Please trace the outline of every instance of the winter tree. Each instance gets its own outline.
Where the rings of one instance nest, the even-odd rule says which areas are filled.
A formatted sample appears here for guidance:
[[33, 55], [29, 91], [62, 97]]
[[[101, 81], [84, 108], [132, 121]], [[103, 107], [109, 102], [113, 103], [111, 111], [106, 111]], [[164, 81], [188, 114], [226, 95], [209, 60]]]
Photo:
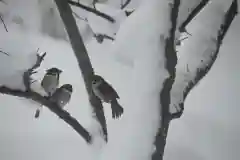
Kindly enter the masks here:
[[[118, 0], [114, 1], [100, 0], [85, 0], [81, 1], [63, 0], [37, 0], [29, 2], [33, 8], [28, 11], [18, 10], [11, 11], [11, 9], [24, 6], [24, 0], [18, 1], [1, 1], [0, 12], [3, 34], [14, 34], [17, 30], [23, 32], [19, 36], [35, 35], [54, 38], [54, 43], [65, 44], [71, 47], [64, 54], [65, 58], [61, 59], [62, 66], [72, 65], [74, 69], [71, 79], [65, 76], [64, 82], [69, 81], [73, 83], [73, 98], [70, 102], [71, 106], [80, 107], [84, 104], [91, 112], [87, 117], [93, 117], [99, 125], [93, 125], [93, 127], [87, 127], [79, 119], [76, 112], [70, 114], [70, 109], [61, 108], [46, 97], [40, 85], [39, 78], [43, 63], [48, 59], [48, 52], [30, 54], [23, 56], [25, 61], [18, 60], [21, 56], [6, 50], [1, 47], [0, 54], [3, 66], [8, 66], [10, 61], [13, 69], [9, 68], [9, 72], [0, 71], [0, 93], [20, 98], [28, 105], [35, 107], [44, 106], [73, 128], [85, 141], [92, 148], [99, 147], [95, 156], [86, 159], [107, 159], [124, 160], [147, 159], [158, 160], [163, 158], [170, 123], [176, 119], [180, 119], [184, 112], [184, 102], [191, 90], [207, 75], [217, 58], [226, 34], [238, 12], [238, 1], [198, 0], [147, 0], [140, 3], [133, 0]], [[92, 91], [92, 77], [95, 73], [100, 75], [108, 81], [119, 94], [120, 102], [124, 109], [122, 117], [112, 122], [105, 116], [110, 107], [99, 99]], [[196, 26], [190, 31], [186, 28], [196, 21], [200, 21], [202, 25]], [[111, 115], [119, 112], [118, 108], [111, 107]], [[58, 53], [54, 53], [53, 60], [49, 64], [57, 62]], [[97, 53], [91, 54], [105, 48], [109, 48], [101, 52], [108, 52], [104, 55]], [[111, 135], [113, 130], [122, 131], [116, 136]], [[38, 8], [36, 16], [30, 16], [31, 12]], [[98, 134], [104, 141], [99, 144]], [[72, 56], [76, 59], [71, 61], [67, 60]], [[113, 80], [109, 75], [117, 77]], [[0, 45], [5, 43], [2, 38]], [[114, 71], [109, 72], [112, 66]], [[77, 87], [77, 93], [74, 92]], [[81, 103], [78, 101], [86, 101]]]

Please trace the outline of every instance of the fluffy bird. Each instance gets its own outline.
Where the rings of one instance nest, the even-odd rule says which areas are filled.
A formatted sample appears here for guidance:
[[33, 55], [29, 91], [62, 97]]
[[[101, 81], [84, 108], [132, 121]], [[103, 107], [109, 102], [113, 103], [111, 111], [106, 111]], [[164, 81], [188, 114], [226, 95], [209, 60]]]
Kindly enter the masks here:
[[60, 75], [62, 72], [63, 71], [57, 68], [53, 67], [54, 68], [51, 68], [47, 70], [46, 69], [46, 74], [45, 74], [43, 79], [41, 83], [42, 88], [43, 88], [48, 95], [49, 96], [51, 96], [56, 90], [59, 84], [59, 79]]
[[119, 96], [113, 87], [100, 76], [98, 75], [94, 75], [92, 79], [92, 90], [96, 97], [97, 96], [101, 101], [112, 104], [111, 105], [112, 111], [112, 116], [114, 119], [118, 118], [122, 115], [124, 110], [122, 106], [118, 103], [117, 99], [119, 99]]
[[[63, 71], [55, 67], [53, 67], [51, 68], [47, 70], [46, 69], [46, 74], [45, 74], [43, 79], [42, 80], [41, 85], [42, 87], [48, 95], [47, 96], [47, 97], [51, 97], [52, 95], [56, 90], [59, 84], [59, 79], [60, 75], [62, 72]], [[35, 118], [38, 118], [40, 114], [40, 109], [37, 109], [36, 113], [35, 114]]]
[[55, 103], [60, 107], [62, 108], [70, 101], [73, 90], [73, 88], [71, 84], [65, 84], [63, 85], [55, 91], [51, 97], [50, 98], [51, 101]]

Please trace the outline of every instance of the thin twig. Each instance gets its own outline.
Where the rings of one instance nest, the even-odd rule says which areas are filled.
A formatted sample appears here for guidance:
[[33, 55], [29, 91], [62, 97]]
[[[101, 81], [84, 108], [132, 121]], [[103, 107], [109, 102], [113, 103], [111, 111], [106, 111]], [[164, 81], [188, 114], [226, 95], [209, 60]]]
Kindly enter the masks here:
[[0, 0], [0, 2], [4, 3], [6, 6], [7, 4], [4, 0]]
[[84, 5], [78, 2], [75, 2], [71, 0], [68, 0], [68, 2], [69, 4], [83, 9], [92, 13], [96, 14], [96, 15], [101, 17], [111, 22], [111, 23], [115, 23], [115, 19], [108, 15], [97, 10]]
[[115, 39], [114, 38], [109, 36], [105, 34], [94, 34], [94, 36], [98, 42], [98, 43], [102, 43], [104, 39], [108, 39], [114, 41]]
[[4, 54], [5, 55], [10, 56], [9, 53], [5, 52], [1, 50], [0, 51], [0, 52]]
[[126, 0], [126, 1], [123, 5], [122, 3], [121, 9], [123, 9], [132, 1], [130, 0]]
[[2, 15], [0, 15], [0, 19], [2, 22], [6, 31], [7, 33], [8, 31], [7, 27], [3, 19]]
[[80, 17], [77, 13], [73, 11], [74, 16], [81, 20], [86, 21], [84, 22], [88, 22], [87, 18], [83, 19], [85, 18]]

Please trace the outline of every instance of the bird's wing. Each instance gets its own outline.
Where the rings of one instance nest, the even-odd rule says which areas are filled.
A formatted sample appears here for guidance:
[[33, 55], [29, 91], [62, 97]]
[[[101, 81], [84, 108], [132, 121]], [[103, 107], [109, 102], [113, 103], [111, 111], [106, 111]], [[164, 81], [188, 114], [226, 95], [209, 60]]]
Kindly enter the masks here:
[[103, 84], [99, 86], [99, 88], [100, 92], [104, 95], [110, 95], [114, 97], [112, 98], [119, 98], [119, 96], [115, 90], [111, 85], [106, 82], [103, 83]]

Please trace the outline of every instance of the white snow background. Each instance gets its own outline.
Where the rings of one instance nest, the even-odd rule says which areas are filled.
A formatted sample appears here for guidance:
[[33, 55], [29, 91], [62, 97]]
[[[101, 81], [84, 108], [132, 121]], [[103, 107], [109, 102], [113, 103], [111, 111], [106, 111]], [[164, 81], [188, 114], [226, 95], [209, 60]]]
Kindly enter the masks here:
[[[39, 120], [34, 119], [35, 108], [39, 106], [31, 101], [20, 98], [4, 95], [0, 95], [1, 106], [0, 111], [0, 160], [48, 160], [52, 159], [67, 160], [83, 159], [88, 160], [146, 160], [151, 153], [153, 136], [156, 129], [158, 99], [154, 97], [156, 86], [163, 75], [156, 74], [157, 68], [153, 68], [162, 60], [155, 57], [159, 50], [155, 39], [156, 31], [164, 30], [164, 25], [156, 23], [154, 16], [165, 11], [150, 12], [152, 8], [146, 5], [121, 26], [117, 39], [113, 44], [109, 40], [100, 45], [93, 39], [87, 42], [87, 48], [94, 67], [98, 73], [105, 77], [114, 87], [118, 92], [121, 98], [120, 102], [126, 110], [121, 120], [112, 120], [109, 105], [105, 104], [110, 143], [106, 145], [97, 142], [93, 147], [87, 145], [76, 132], [56, 116], [44, 108]], [[224, 41], [217, 59], [210, 72], [190, 94], [185, 103], [185, 111], [181, 118], [172, 122], [170, 126], [165, 153], [165, 160], [237, 160], [240, 156], [238, 150], [240, 146], [239, 131], [239, 121], [238, 114], [240, 110], [238, 107], [240, 92], [239, 82], [240, 76], [238, 60], [240, 56], [238, 53], [240, 42], [240, 18], [236, 17]], [[35, 52], [40, 48], [39, 52], [48, 52], [36, 78], [40, 81], [45, 69], [54, 66], [60, 67], [64, 71], [61, 77], [61, 84], [70, 83], [74, 85], [74, 93], [70, 104], [65, 108], [85, 127], [93, 132], [96, 126], [93, 121], [82, 78], [70, 45], [65, 40], [57, 40], [40, 33], [40, 15], [35, 1], [19, 0], [11, 0], [7, 9], [1, 6], [8, 15], [7, 24], [9, 32], [6, 32], [1, 23], [0, 28], [0, 49], [10, 53], [10, 56], [0, 54], [0, 83], [13, 87], [22, 87], [21, 80], [21, 72], [32, 64]], [[20, 15], [25, 22], [23, 27], [10, 22], [14, 15]], [[189, 28], [190, 32], [201, 25], [201, 21], [195, 20]], [[122, 57], [135, 64], [124, 63]], [[155, 75], [156, 79], [150, 78]], [[160, 18], [165, 16], [160, 14]]]

